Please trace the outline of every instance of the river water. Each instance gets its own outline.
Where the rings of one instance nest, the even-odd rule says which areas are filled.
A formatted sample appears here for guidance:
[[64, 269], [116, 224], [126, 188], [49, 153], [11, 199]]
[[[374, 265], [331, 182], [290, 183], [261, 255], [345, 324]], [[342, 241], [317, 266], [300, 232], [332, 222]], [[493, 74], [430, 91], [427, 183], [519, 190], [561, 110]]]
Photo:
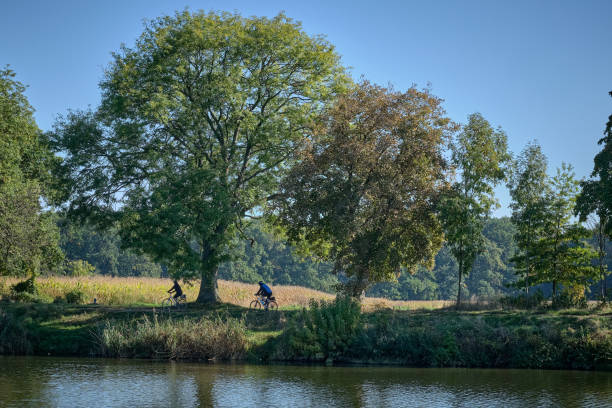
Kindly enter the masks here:
[[0, 357], [0, 407], [264, 407], [540, 407], [612, 407], [612, 373], [604, 372], [462, 369], [418, 369], [398, 367], [342, 367], [184, 363], [99, 359], [36, 357]]

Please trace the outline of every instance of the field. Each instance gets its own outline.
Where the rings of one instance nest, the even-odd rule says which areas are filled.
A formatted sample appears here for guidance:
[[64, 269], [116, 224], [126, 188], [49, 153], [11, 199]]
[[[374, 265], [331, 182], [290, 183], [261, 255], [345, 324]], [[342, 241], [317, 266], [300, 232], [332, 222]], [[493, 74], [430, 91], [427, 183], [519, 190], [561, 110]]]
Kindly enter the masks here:
[[[98, 276], [73, 278], [69, 277], [40, 277], [36, 279], [37, 285], [42, 295], [51, 301], [77, 288], [83, 292], [88, 303], [93, 303], [94, 297], [100, 305], [155, 305], [160, 304], [162, 299], [167, 297], [166, 291], [173, 285], [170, 279], [133, 277], [117, 278]], [[335, 295], [307, 288], [295, 286], [272, 286], [274, 294], [282, 310], [307, 306], [311, 299], [320, 299], [331, 300]], [[238, 282], [219, 280], [219, 295], [222, 302], [247, 307], [254, 298], [253, 294], [258, 290], [258, 285]], [[452, 305], [453, 301], [393, 301], [381, 298], [366, 298], [362, 301], [365, 309], [384, 308], [408, 310], [423, 309], [437, 309]], [[191, 285], [182, 285], [189, 301], [193, 301], [197, 296], [200, 282], [195, 282]], [[11, 285], [17, 283], [20, 279], [12, 278], [5, 278], [0, 284], [0, 296], [7, 295]]]

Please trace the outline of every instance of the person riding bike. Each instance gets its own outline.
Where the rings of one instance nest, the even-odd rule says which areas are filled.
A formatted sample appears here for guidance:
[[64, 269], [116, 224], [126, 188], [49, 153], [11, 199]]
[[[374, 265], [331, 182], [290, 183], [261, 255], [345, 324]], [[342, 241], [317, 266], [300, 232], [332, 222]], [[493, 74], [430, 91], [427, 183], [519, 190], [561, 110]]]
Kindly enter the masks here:
[[167, 292], [170, 293], [174, 292], [176, 294], [172, 297], [178, 302], [178, 300], [183, 294], [182, 288], [181, 287], [176, 279], [173, 280], [174, 284], [173, 287]]
[[256, 294], [254, 295], [257, 296], [261, 296], [266, 298], [265, 301], [265, 308], [267, 309], [270, 299], [272, 295], [272, 291], [269, 286], [262, 281], [257, 282], [259, 283], [260, 288]]

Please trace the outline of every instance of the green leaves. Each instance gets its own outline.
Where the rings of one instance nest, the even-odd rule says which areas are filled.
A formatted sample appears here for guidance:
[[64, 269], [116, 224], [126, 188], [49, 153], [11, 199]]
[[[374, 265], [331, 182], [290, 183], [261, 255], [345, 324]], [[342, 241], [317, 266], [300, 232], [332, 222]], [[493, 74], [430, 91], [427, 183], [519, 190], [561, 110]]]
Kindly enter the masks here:
[[42, 142], [40, 132], [33, 119], [33, 110], [23, 94], [25, 87], [13, 79], [15, 74], [8, 69], [0, 70], [0, 275], [19, 275], [36, 274], [43, 270], [54, 269], [62, 259], [62, 254], [58, 246], [59, 234], [50, 215], [42, 212], [40, 200], [43, 198], [44, 182], [49, 179], [48, 166], [52, 158]]
[[441, 154], [444, 142], [453, 128], [452, 123], [445, 117], [438, 98], [413, 88], [404, 93], [396, 92], [364, 82], [344, 95], [321, 116], [313, 130], [313, 143], [305, 146], [300, 155], [300, 160], [284, 180], [274, 206], [280, 221], [286, 227], [289, 238], [294, 241], [324, 242], [328, 245], [318, 245], [319, 254], [335, 262], [335, 271], [343, 273], [348, 279], [343, 288], [351, 295], [358, 296], [370, 283], [393, 279], [404, 267], [412, 272], [419, 264], [430, 265], [441, 244], [441, 229], [434, 211], [434, 205], [445, 184], [444, 175], [445, 162]]
[[227, 247], [235, 231], [232, 227], [254, 212], [261, 212], [269, 196], [276, 192], [278, 182], [292, 159], [294, 151], [304, 140], [306, 127], [335, 91], [343, 87], [347, 80], [332, 46], [322, 38], [307, 36], [298, 24], [281, 14], [274, 18], [244, 18], [236, 14], [187, 11], [149, 21], [134, 48], [124, 47], [116, 53], [101, 85], [103, 99], [98, 111], [70, 113], [49, 137], [55, 149], [66, 157], [59, 173], [64, 177], [71, 214], [80, 214], [106, 227], [119, 222], [122, 238], [127, 245], [168, 264], [174, 274], [189, 277], [202, 276], [210, 280], [207, 287], [213, 287], [218, 263], [227, 258]]
[[484, 222], [497, 202], [494, 196], [493, 187], [505, 178], [505, 167], [510, 158], [507, 152], [507, 137], [501, 129], [494, 130], [480, 114], [473, 114], [451, 147], [452, 155], [452, 163], [460, 178], [445, 195], [439, 210], [444, 227], [445, 237], [449, 248], [459, 265], [459, 280], [457, 301], [459, 305], [461, 294], [461, 280], [463, 275], [469, 273], [477, 256], [484, 250], [484, 238], [483, 234]]

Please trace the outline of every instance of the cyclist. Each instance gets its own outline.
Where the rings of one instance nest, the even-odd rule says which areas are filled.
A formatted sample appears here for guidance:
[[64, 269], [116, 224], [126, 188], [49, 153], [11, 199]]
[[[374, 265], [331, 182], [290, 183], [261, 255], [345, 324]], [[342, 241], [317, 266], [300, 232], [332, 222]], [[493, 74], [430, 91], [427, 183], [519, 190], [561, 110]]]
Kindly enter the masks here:
[[167, 292], [170, 293], [174, 292], [175, 293], [173, 297], [174, 297], [175, 301], [179, 302], [178, 301], [178, 300], [183, 294], [182, 288], [181, 287], [176, 279], [173, 280], [174, 284], [173, 287]]
[[265, 301], [265, 308], [267, 309], [272, 295], [272, 291], [269, 286], [262, 281], [257, 282], [259, 283], [260, 288], [256, 294], [254, 295], [257, 296], [261, 296], [266, 298]]

